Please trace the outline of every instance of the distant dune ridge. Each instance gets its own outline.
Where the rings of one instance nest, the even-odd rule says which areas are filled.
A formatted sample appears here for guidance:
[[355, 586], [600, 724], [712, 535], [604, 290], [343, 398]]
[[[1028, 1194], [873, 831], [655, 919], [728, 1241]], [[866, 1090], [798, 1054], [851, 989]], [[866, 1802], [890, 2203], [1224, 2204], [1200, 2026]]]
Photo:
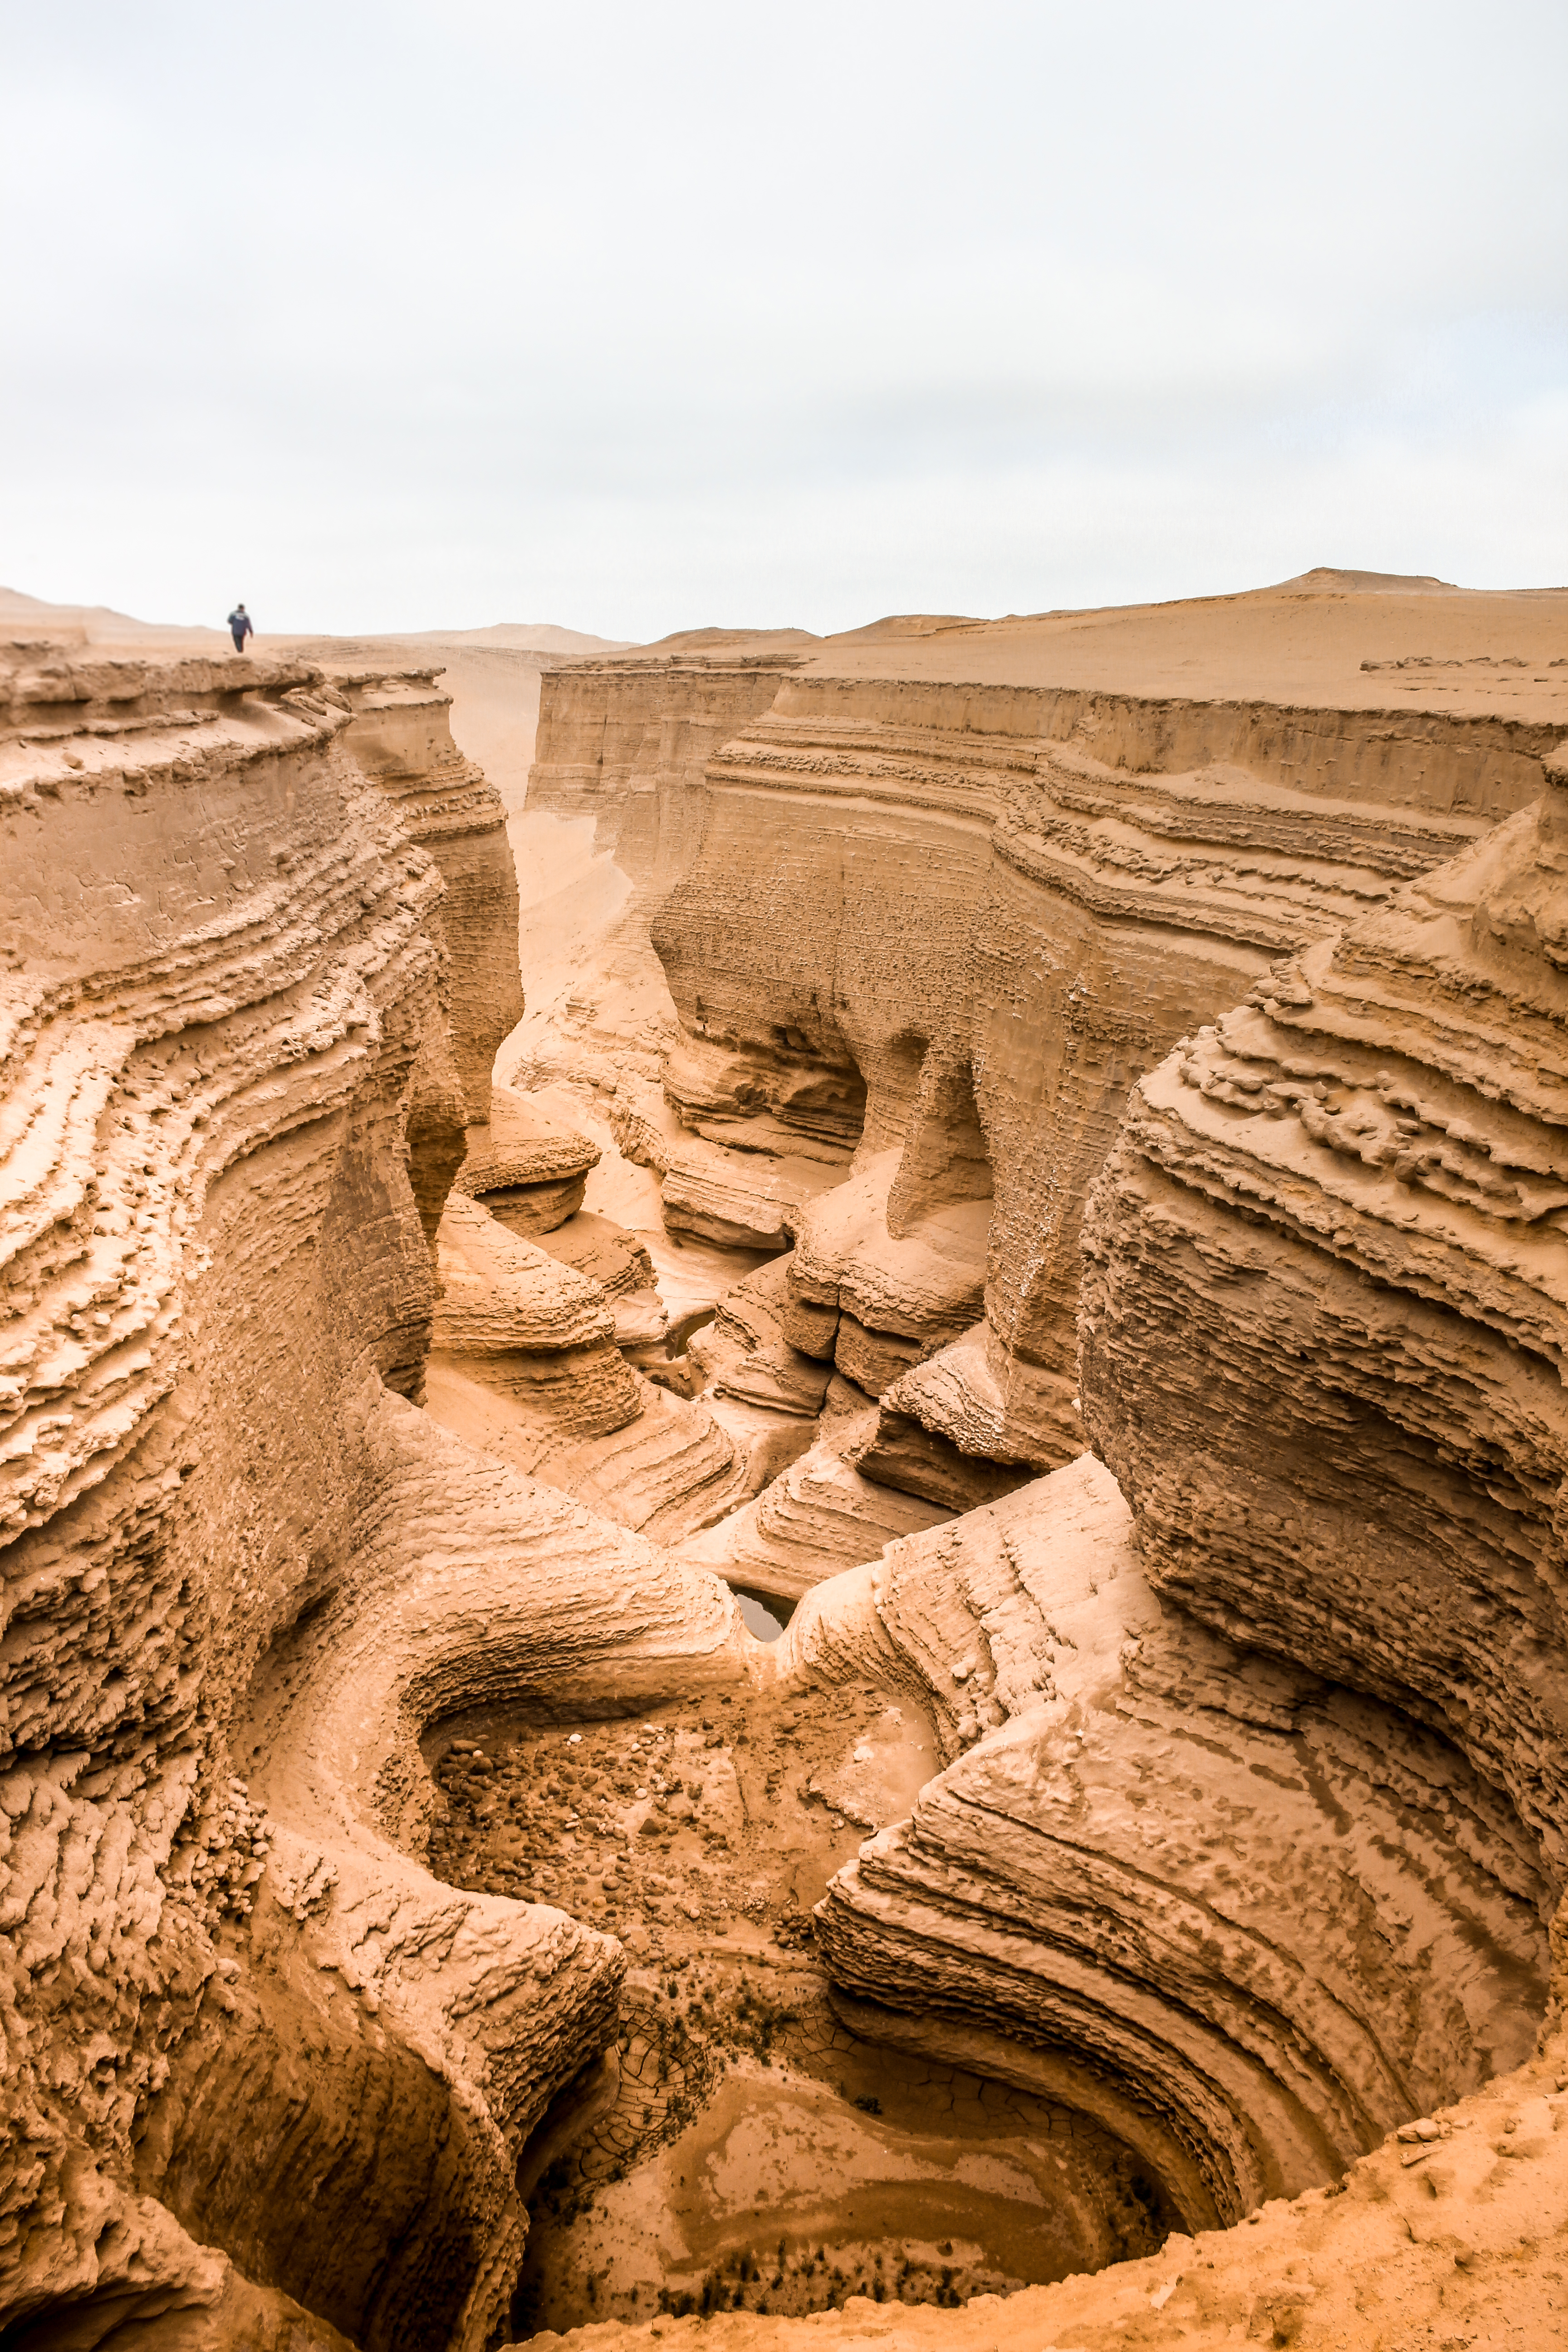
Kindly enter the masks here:
[[[753, 627], [721, 624], [679, 629], [652, 642], [648, 650], [685, 654], [725, 651], [743, 646], [771, 652], [790, 646], [847, 646], [1039, 629], [1050, 635], [1064, 623], [1100, 623], [1112, 628], [1122, 645], [1140, 625], [1158, 631], [1221, 605], [1258, 604], [1282, 598], [1352, 595], [1385, 598], [1401, 604], [1409, 597], [1475, 600], [1486, 610], [1500, 600], [1568, 600], [1568, 586], [1477, 591], [1426, 574], [1406, 574], [1321, 565], [1268, 586], [1125, 605], [1063, 607], [990, 617], [951, 614], [896, 613], [826, 635], [794, 625]], [[611, 638], [548, 623], [500, 622], [482, 627], [370, 632], [342, 635], [268, 627], [265, 614], [258, 633], [269, 645], [298, 651], [318, 647], [339, 657], [370, 646], [533, 655], [568, 659], [638, 650], [637, 641]], [[0, 586], [0, 629], [11, 634], [35, 625], [57, 637], [78, 631], [85, 643], [121, 646], [227, 642], [223, 624], [149, 622], [106, 605], [60, 604]]]
[[[619, 649], [630, 641], [610, 639], [547, 624], [501, 623], [479, 629], [392, 632], [341, 639], [320, 632], [260, 630], [269, 644], [295, 648], [318, 645], [341, 650], [352, 645], [373, 643], [409, 646], [493, 648], [567, 657]], [[35, 625], [58, 638], [64, 631], [80, 631], [89, 644], [126, 645], [153, 642], [165, 646], [175, 640], [225, 642], [228, 634], [221, 620], [217, 625], [152, 623], [102, 606], [57, 604], [7, 588], [0, 588], [0, 628], [7, 631]]]

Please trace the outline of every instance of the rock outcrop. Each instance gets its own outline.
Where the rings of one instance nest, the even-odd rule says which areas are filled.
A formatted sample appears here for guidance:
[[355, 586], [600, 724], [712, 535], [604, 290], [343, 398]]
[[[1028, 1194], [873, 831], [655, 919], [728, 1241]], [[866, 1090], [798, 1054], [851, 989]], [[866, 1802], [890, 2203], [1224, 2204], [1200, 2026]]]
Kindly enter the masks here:
[[542, 1245], [563, 1264], [572, 1265], [598, 1286], [614, 1301], [657, 1288], [654, 1267], [645, 1241], [610, 1220], [588, 1212], [575, 1213], [563, 1228], [552, 1230]]
[[445, 884], [435, 924], [444, 948], [452, 1054], [461, 1081], [468, 1124], [483, 1124], [489, 1116], [491, 1074], [497, 1049], [522, 1015], [515, 949], [519, 897], [500, 795], [480, 771], [459, 752], [449, 733], [450, 697], [437, 687], [438, 667], [381, 672], [332, 664], [326, 676], [353, 711], [344, 741], [360, 767], [392, 802], [405, 836], [427, 849]]
[[1562, 1895], [1562, 1761], [1557, 1313], [1565, 1050], [1563, 929], [1568, 899], [1568, 768], [1549, 760], [1542, 801], [1331, 940], [1277, 966], [1243, 1004], [1142, 1080], [1089, 1212], [1081, 1315], [1085, 1418], [1129, 1496], [1089, 1458], [812, 1591], [790, 1627], [784, 1672], [911, 1680], [934, 1706], [952, 1762], [903, 1823], [871, 1838], [821, 1906], [822, 1939], [856, 2026], [1047, 2089], [1071, 2073], [1079, 2099], [1154, 2166], [1194, 2230], [1337, 2179], [1418, 2108], [1455, 2121], [1406, 2127], [1417, 2155], [1449, 2133], [1489, 2079], [1528, 2063], [1549, 1986], [1548, 1927]]
[[661, 1217], [667, 1230], [726, 1247], [782, 1253], [789, 1247], [808, 1204], [840, 1181], [851, 1164], [852, 1140], [798, 1130], [767, 1108], [752, 1115], [744, 1074], [735, 1093], [723, 1092], [727, 1071], [696, 1073], [696, 1097], [679, 1093], [680, 1082], [691, 1075], [691, 1056], [679, 1045], [663, 1055], [663, 1086], [624, 1074], [617, 1079], [611, 1123], [625, 1157], [655, 1171], [661, 1180]]
[[907, 1370], [968, 1330], [983, 1311], [990, 1194], [963, 1194], [898, 1214], [896, 1189], [906, 1173], [903, 1155], [895, 1149], [858, 1157], [856, 1172], [801, 1213], [789, 1279], [790, 1310], [785, 1322], [790, 1337], [807, 1355], [829, 1356], [840, 1373], [878, 1399]]
[[[1135, 1078], [1184, 1034], [1236, 1001], [1282, 952], [1327, 937], [1404, 880], [1444, 861], [1540, 790], [1540, 733], [1480, 723], [1131, 700], [1127, 698], [787, 677], [773, 703], [709, 760], [701, 847], [652, 924], [685, 1034], [666, 1082], [688, 1125], [695, 1109], [757, 1119], [761, 1140], [805, 1118], [858, 1144], [856, 1171], [891, 1154], [882, 1236], [898, 1243], [931, 1218], [986, 1203], [984, 1328], [952, 1358], [906, 1373], [896, 1408], [963, 1452], [1046, 1467], [1083, 1442], [1073, 1398], [1079, 1214]], [[895, 1311], [847, 1343], [887, 1372], [911, 1316]], [[820, 1196], [781, 1221], [788, 1236], [839, 1213]]]
[[713, 653], [638, 651], [608, 662], [583, 658], [545, 673], [527, 799], [530, 812], [595, 818], [597, 847], [613, 851], [619, 867], [657, 902], [692, 863], [703, 822], [703, 772], [712, 752], [746, 723], [769, 709], [794, 658], [786, 649], [759, 654], [748, 648]]
[[636, 1378], [616, 1347], [614, 1316], [599, 1286], [537, 1245], [517, 1236], [474, 1200], [454, 1193], [439, 1229], [437, 1265], [440, 1286], [433, 1338], [440, 1357], [474, 1360], [486, 1384], [533, 1409], [551, 1433], [571, 1438], [605, 1435], [635, 1419], [641, 1408]]
[[[886, 706], [917, 695], [798, 678], [709, 764], [710, 814], [698, 860], [654, 924], [686, 1034], [667, 1064], [666, 1097], [689, 1131], [733, 1152], [740, 1120], [777, 1163], [794, 1140], [785, 1099], [823, 1081], [866, 1108], [851, 1171], [779, 1221], [794, 1252], [734, 1293], [700, 1352], [720, 1390], [797, 1415], [846, 1375], [881, 1409], [803, 1454], [756, 1501], [687, 1549], [761, 1589], [806, 1593], [775, 1660], [785, 1681], [892, 1683], [934, 1708], [949, 1762], [905, 1822], [879, 1831], [832, 1885], [818, 1924], [844, 2015], [859, 2030], [1079, 2104], [1149, 2162], [1196, 2231], [1297, 2198], [1274, 2234], [1311, 2254], [1334, 2233], [1306, 2217], [1346, 2171], [1373, 2201], [1433, 2161], [1418, 2199], [1488, 2204], [1497, 2184], [1440, 2158], [1499, 2105], [1486, 2085], [1506, 2076], [1527, 2103], [1555, 2079], [1531, 2061], [1563, 1878], [1558, 1223], [1568, 1210], [1562, 1113], [1568, 778], [1528, 730], [1169, 706], [1154, 712], [1062, 697], [1027, 730], [981, 695], [921, 691], [923, 723], [895, 735]], [[1073, 1450], [1079, 1395], [1086, 1429], [1126, 1493], [1089, 1456], [825, 1582], [789, 1568], [833, 1557], [832, 1491], [857, 1462], [953, 1511], [980, 1498], [963, 1477], [1006, 1476]], [[1252, 2279], [1247, 2314], [1279, 2311], [1289, 2341], [1332, 2298], [1321, 2264], [1298, 2261], [1305, 2292]], [[960, 1250], [946, 1291], [920, 1243], [942, 1213], [982, 1234], [984, 1297]], [[1121, 2325], [1114, 2274], [1071, 2323]], [[1078, 1221], [1100, 1167], [1080, 1302]], [[1197, 2293], [1182, 2334], [1233, 2324]], [[1550, 2116], [1531, 2145], [1550, 2204]], [[931, 713], [963, 703], [953, 750]]]
[[680, 1401], [637, 1373], [623, 1351], [625, 1298], [614, 1299], [575, 1265], [508, 1230], [476, 1200], [454, 1191], [438, 1231], [439, 1290], [424, 1399], [433, 1417], [491, 1458], [579, 1497], [616, 1523], [673, 1540], [741, 1500], [747, 1474], [735, 1447], [703, 1402]]
[[630, 1528], [670, 1546], [740, 1506], [752, 1488], [747, 1461], [700, 1397], [686, 1401], [638, 1372], [632, 1372], [637, 1411], [605, 1435], [585, 1437], [558, 1427], [548, 1413], [489, 1381], [483, 1363], [436, 1355], [430, 1360], [426, 1402], [431, 1415], [477, 1450], [574, 1498], [617, 1528]]
[[[476, 1586], [435, 1593], [418, 1511], [483, 1472], [395, 1392], [418, 1393], [436, 1298], [426, 1239], [506, 1022], [510, 908], [481, 781], [453, 756], [426, 677], [353, 698], [305, 664], [70, 658], [29, 646], [1, 664], [0, 853], [7, 899], [2, 1061], [6, 1330], [0, 1403], [5, 1475], [4, 2158], [0, 2315], [43, 2343], [159, 2314], [164, 2342], [292, 2342], [300, 2306], [358, 2345], [487, 2341], [506, 2302], [524, 2226], [512, 2179], [531, 2121], [607, 2030], [620, 1964], [614, 1948], [566, 1919], [450, 1895], [395, 1847], [415, 1843], [379, 1770], [447, 1700], [441, 1661], [527, 1581], [497, 1562], [530, 1523], [556, 1567], [571, 1558], [571, 1505], [508, 1493]], [[247, 1688], [357, 1656], [392, 1612], [396, 1736], [373, 1753], [321, 1703], [311, 1761], [291, 1775], [285, 1740], [240, 1729]], [[707, 1607], [721, 1644], [729, 1622], [708, 1579], [677, 1606], [683, 1643]], [[352, 748], [373, 710], [374, 780]], [[308, 1629], [343, 1623], [341, 1651]], [[263, 1800], [252, 1767], [278, 1767]]]
[[1279, 1657], [1250, 1654], [1155, 1601], [1141, 1568], [1128, 1510], [1109, 1474], [1088, 1457], [991, 1507], [889, 1549], [881, 1564], [818, 1588], [798, 1611], [787, 1638], [803, 1671], [882, 1671], [919, 1676], [955, 1761], [923, 1792], [910, 1822], [880, 1831], [832, 1885], [820, 1921], [830, 1971], [854, 2002], [846, 2013], [875, 2038], [915, 2016], [922, 2048], [991, 2052], [988, 2072], [1074, 2099], [1149, 2161], [1194, 2229], [1329, 2182], [1406, 2117], [1459, 2097], [1529, 2056], [1545, 1996], [1551, 1889], [1531, 1839], [1506, 1802], [1447, 1742]]
[[1559, 757], [1540, 802], [1346, 931], [1274, 969], [1243, 1004], [1196, 1034], [1141, 1082], [1088, 1219], [1083, 1369], [1089, 1432], [1127, 1493], [1152, 1583], [1235, 1641], [1287, 1655], [1330, 1681], [1377, 1696], [1446, 1734], [1537, 1836], [1554, 1887], [1568, 1874], [1568, 1672], [1561, 1497], [1568, 1457], [1562, 1373], [1568, 1281], [1568, 772]]
[[869, 1441], [876, 1417], [870, 1412], [858, 1420], [847, 1420], [773, 1476], [758, 1496], [683, 1546], [683, 1557], [703, 1563], [744, 1589], [794, 1601], [846, 1566], [877, 1554], [890, 1538], [931, 1525], [948, 1515], [942, 1507], [865, 1478], [849, 1459], [858, 1438]]
[[542, 1236], [564, 1224], [583, 1205], [588, 1175], [600, 1159], [599, 1148], [584, 1138], [563, 1129], [507, 1087], [493, 1087], [485, 1119], [475, 1123], [466, 1158], [455, 1179], [455, 1190], [479, 1201], [488, 1212], [516, 1234], [526, 1237]]

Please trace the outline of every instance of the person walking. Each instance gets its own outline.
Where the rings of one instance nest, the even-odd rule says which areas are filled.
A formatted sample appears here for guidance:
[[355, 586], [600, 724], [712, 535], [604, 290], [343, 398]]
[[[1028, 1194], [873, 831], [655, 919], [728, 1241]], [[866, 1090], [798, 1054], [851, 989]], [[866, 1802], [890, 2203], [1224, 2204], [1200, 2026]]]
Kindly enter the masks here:
[[247, 638], [254, 635], [253, 624], [242, 601], [228, 616], [228, 625], [232, 635], [236, 654], [244, 653]]

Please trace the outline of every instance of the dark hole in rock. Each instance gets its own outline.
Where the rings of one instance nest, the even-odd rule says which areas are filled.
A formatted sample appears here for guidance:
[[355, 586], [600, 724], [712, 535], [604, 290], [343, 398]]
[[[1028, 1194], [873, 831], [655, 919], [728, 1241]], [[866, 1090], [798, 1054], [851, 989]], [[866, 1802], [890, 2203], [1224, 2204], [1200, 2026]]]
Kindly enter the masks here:
[[762, 1595], [735, 1584], [732, 1588], [745, 1626], [756, 1638], [770, 1643], [777, 1641], [787, 1627], [796, 1604], [775, 1595]]

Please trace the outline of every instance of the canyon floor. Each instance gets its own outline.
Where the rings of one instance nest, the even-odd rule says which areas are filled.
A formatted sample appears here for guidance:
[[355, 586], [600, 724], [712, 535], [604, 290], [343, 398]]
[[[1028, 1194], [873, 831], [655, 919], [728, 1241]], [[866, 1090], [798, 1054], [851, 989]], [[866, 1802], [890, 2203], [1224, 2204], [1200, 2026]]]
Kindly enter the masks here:
[[841, 2024], [815, 1949], [811, 1911], [867, 1833], [906, 1812], [932, 1770], [932, 1726], [873, 1685], [833, 1691], [805, 1682], [782, 1694], [719, 1699], [701, 1712], [666, 1703], [646, 1719], [529, 1725], [514, 1717], [464, 1720], [456, 1740], [444, 1728], [432, 1767], [453, 1816], [431, 1843], [431, 1868], [455, 1884], [566, 1906], [621, 1937], [631, 1956], [615, 2059], [566, 2095], [561, 2120], [531, 2154], [535, 2218], [517, 2315], [519, 2331], [723, 2308], [805, 2314], [863, 2293], [878, 2302], [950, 2305], [1067, 2273], [1078, 2249], [1060, 2215], [1124, 2173], [1115, 2221], [1125, 2252], [1151, 2252], [1167, 2230], [1158, 2190], [1110, 2141], [1058, 2105], [865, 2042]]

